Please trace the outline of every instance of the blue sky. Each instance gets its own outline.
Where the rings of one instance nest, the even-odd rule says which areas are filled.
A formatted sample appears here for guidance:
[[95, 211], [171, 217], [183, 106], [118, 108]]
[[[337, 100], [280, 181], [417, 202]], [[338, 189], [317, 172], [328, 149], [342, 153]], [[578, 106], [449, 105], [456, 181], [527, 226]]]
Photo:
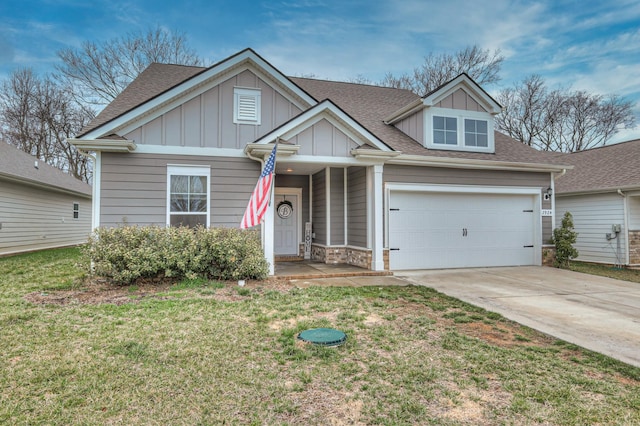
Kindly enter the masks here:
[[[618, 0], [611, 2], [584, 0], [564, 0], [524, 1], [502, 0], [483, 1], [475, 0], [263, 0], [250, 1], [188, 0], [5, 0], [0, 3], [0, 78], [5, 78], [16, 68], [31, 67], [39, 73], [51, 72], [57, 61], [56, 51], [65, 47], [78, 47], [85, 40], [100, 42], [158, 26], [185, 33], [191, 45], [210, 65], [249, 46], [286, 75], [312, 75], [318, 78], [342, 80], [360, 76], [379, 82], [388, 71], [397, 74], [411, 71], [430, 53], [452, 53], [475, 43], [486, 49], [500, 49], [505, 57], [499, 84], [486, 88], [491, 94], [534, 73], [542, 75], [551, 87], [569, 87], [600, 94], [618, 94], [635, 103], [636, 121], [640, 123], [640, 2], [636, 0]], [[621, 132], [615, 141], [640, 138], [640, 124], [634, 129]]]

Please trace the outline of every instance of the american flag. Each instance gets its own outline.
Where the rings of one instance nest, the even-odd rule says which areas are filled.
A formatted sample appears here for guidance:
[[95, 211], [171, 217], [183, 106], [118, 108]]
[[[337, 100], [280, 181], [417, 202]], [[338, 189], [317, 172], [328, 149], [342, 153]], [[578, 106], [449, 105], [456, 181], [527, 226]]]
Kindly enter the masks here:
[[271, 153], [259, 178], [255, 188], [252, 194], [241, 222], [241, 228], [244, 229], [256, 226], [261, 223], [269, 205], [273, 178], [274, 174], [277, 145], [276, 143]]

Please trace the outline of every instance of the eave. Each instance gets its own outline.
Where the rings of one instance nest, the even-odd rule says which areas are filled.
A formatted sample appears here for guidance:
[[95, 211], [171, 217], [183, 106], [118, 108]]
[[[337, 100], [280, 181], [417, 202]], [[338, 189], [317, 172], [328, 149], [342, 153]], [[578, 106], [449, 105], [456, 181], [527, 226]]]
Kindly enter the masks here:
[[123, 152], [127, 153], [136, 150], [136, 145], [133, 140], [119, 139], [68, 139], [67, 141], [82, 151], [117, 152]]
[[477, 169], [496, 170], [523, 171], [553, 173], [558, 173], [567, 170], [573, 169], [573, 166], [538, 163], [528, 163], [472, 159], [428, 156], [412, 155], [401, 155], [396, 158], [390, 159], [387, 164], [411, 165], [420, 166], [451, 168]]
[[53, 185], [30, 179], [19, 177], [12, 175], [7, 174], [0, 172], [0, 180], [4, 180], [17, 183], [41, 189], [53, 191], [87, 199], [91, 199], [92, 197], [91, 193], [87, 193], [70, 189], [55, 185]]

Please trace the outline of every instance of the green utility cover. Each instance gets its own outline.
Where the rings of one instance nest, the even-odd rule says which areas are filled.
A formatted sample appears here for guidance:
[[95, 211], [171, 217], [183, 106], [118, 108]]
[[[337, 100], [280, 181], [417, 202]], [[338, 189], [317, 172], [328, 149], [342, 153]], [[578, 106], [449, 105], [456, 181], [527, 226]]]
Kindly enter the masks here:
[[327, 328], [318, 328], [316, 329], [309, 329], [298, 334], [298, 339], [303, 341], [325, 346], [337, 346], [342, 344], [346, 341], [347, 335], [343, 332], [338, 330]]

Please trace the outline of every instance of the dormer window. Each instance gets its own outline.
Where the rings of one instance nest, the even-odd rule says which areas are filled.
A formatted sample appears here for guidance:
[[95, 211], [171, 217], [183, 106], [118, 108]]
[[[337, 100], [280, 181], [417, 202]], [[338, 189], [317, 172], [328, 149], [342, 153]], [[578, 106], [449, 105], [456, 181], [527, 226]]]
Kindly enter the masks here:
[[425, 110], [425, 144], [428, 149], [451, 150], [494, 153], [493, 115], [484, 112], [432, 107]]
[[261, 125], [261, 111], [260, 107], [261, 101], [261, 93], [260, 89], [237, 88], [237, 86], [234, 90], [234, 113], [233, 122], [237, 124], [246, 124]]

